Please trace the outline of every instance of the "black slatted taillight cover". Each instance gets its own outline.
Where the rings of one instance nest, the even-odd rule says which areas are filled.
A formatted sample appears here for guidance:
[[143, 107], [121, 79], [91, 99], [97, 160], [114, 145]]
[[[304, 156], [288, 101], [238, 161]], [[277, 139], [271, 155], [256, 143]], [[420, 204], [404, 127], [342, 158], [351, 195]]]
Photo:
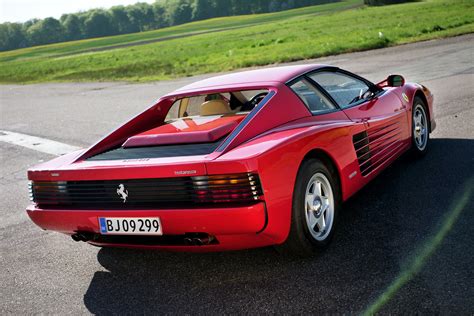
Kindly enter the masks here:
[[31, 192], [33, 200], [40, 208], [104, 209], [142, 209], [184, 207], [190, 207], [207, 204], [232, 203], [253, 203], [259, 200], [263, 194], [258, 174], [248, 173], [240, 173], [240, 174], [169, 178], [90, 181], [32, 181], [31, 186]]

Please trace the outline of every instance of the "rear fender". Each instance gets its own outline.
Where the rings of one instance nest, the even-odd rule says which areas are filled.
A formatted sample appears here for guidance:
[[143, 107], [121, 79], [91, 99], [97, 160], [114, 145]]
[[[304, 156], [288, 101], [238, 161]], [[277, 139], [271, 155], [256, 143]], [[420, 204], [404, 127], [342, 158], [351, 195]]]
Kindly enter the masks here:
[[[344, 200], [360, 188], [361, 184], [358, 177], [349, 177], [358, 167], [352, 142], [352, 134], [357, 131], [364, 131], [363, 124], [346, 121], [325, 125], [305, 127], [291, 130], [286, 130], [266, 135], [248, 142], [212, 161], [206, 163], [208, 174], [221, 173], [230, 170], [237, 172], [248, 172], [258, 170], [264, 193], [264, 197], [268, 214], [268, 220], [266, 228], [262, 233], [277, 243], [281, 243], [285, 241], [288, 235], [291, 221], [293, 194], [297, 174], [301, 164], [307, 155], [315, 149], [322, 151], [333, 161], [340, 177], [341, 188]], [[258, 152], [256, 157], [242, 157], [252, 152]]]

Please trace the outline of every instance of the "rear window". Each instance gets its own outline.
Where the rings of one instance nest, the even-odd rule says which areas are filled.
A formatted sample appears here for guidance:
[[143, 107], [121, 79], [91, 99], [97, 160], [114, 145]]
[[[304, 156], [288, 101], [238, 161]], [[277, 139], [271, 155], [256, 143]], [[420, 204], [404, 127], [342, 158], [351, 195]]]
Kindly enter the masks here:
[[261, 102], [268, 92], [268, 90], [247, 90], [243, 91], [224, 92], [204, 95], [192, 96], [180, 99], [174, 102], [167, 115], [166, 121], [172, 121], [178, 119], [189, 117], [226, 116], [246, 114]]

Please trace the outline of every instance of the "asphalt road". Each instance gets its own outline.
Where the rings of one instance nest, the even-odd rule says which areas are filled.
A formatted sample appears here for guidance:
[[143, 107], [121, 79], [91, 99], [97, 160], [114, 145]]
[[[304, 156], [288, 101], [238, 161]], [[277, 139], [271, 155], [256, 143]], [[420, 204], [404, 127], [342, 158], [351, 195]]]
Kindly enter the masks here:
[[[23, 210], [28, 203], [26, 169], [53, 156], [1, 141], [0, 184], [0, 314], [111, 314], [134, 313], [187, 314], [244, 313], [360, 313], [376, 303], [383, 314], [474, 314], [474, 308], [474, 197], [474, 34], [444, 40], [419, 43], [360, 53], [348, 54], [310, 61], [333, 64], [360, 74], [374, 81], [380, 80], [390, 73], [401, 73], [410, 81], [417, 81], [430, 87], [435, 95], [435, 114], [438, 126], [433, 134], [428, 156], [416, 162], [405, 156], [346, 203], [336, 235], [330, 248], [320, 255], [310, 259], [283, 257], [270, 248], [223, 253], [191, 254], [96, 248], [56, 233], [43, 231], [30, 222]], [[140, 84], [112, 83], [48, 84], [20, 86], [0, 86], [0, 129], [38, 136], [77, 146], [87, 146], [165, 93], [197, 79], [193, 77], [174, 81]], [[378, 300], [384, 293], [386, 300]]]

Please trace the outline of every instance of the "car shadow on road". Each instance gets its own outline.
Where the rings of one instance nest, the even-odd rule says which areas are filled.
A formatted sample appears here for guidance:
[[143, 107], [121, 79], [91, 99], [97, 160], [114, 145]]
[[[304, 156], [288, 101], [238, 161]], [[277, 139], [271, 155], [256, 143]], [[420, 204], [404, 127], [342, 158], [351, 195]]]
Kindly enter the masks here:
[[[98, 261], [107, 271], [96, 272], [84, 297], [85, 306], [94, 314], [150, 313], [190, 314], [237, 313], [291, 313], [324, 312], [335, 313], [360, 312], [381, 293], [397, 275], [418, 246], [435, 232], [447, 210], [458, 196], [463, 185], [473, 174], [474, 140], [462, 139], [431, 139], [430, 152], [423, 158], [415, 161], [405, 155], [346, 203], [332, 244], [325, 252], [313, 258], [305, 259], [281, 256], [272, 248], [268, 248], [222, 253], [195, 254], [183, 253], [162, 253], [152, 251], [102, 248], [98, 254]], [[417, 302], [430, 299], [428, 292], [422, 297], [413, 297]]]

